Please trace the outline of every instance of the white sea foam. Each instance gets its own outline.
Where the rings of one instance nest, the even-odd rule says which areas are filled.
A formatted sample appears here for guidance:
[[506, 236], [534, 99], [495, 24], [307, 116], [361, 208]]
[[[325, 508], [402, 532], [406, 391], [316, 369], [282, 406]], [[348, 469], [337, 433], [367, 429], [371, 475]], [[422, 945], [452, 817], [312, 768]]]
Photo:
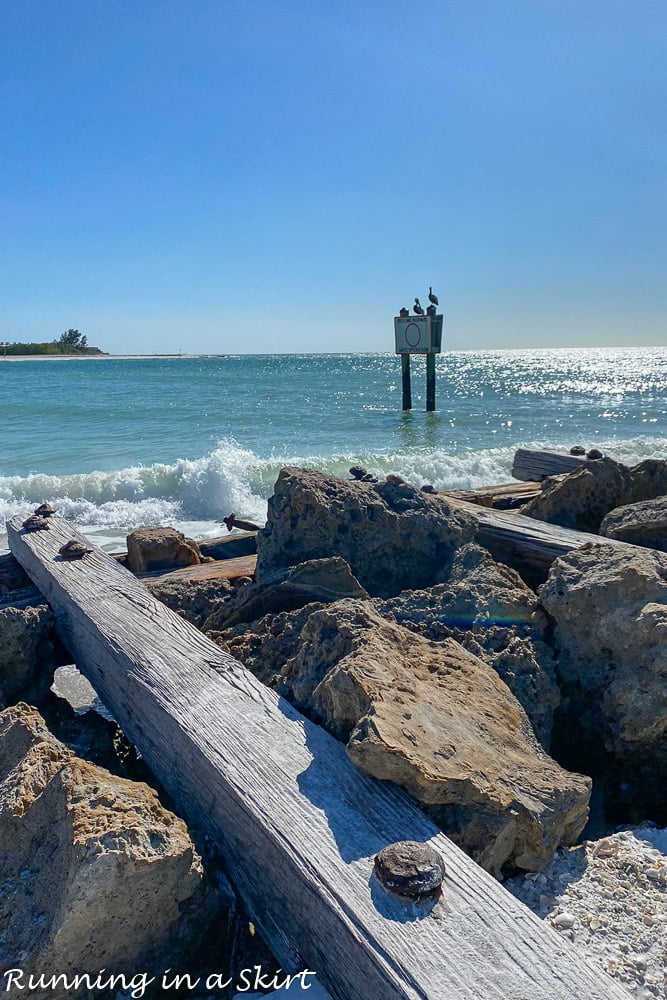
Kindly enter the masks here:
[[[222, 518], [234, 510], [239, 516], [263, 523], [266, 516], [266, 505], [281, 467], [286, 465], [313, 468], [346, 478], [351, 465], [362, 465], [379, 478], [395, 472], [419, 487], [429, 482], [438, 489], [464, 489], [510, 481], [513, 456], [518, 445], [529, 447], [564, 447], [562, 443], [533, 441], [482, 450], [451, 453], [442, 448], [420, 448], [381, 454], [360, 452], [316, 455], [283, 454], [262, 459], [233, 440], [222, 440], [211, 453], [197, 459], [179, 459], [172, 464], [160, 463], [107, 472], [101, 471], [60, 476], [39, 474], [0, 478], [0, 523], [16, 515], [27, 516], [39, 502], [50, 501], [62, 515], [108, 552], [124, 547], [125, 534], [139, 527], [169, 524], [197, 538], [220, 534]], [[667, 439], [638, 438], [626, 441], [595, 442], [607, 454], [630, 465], [648, 456], [667, 459]], [[6, 548], [6, 535], [0, 536], [0, 547]]]

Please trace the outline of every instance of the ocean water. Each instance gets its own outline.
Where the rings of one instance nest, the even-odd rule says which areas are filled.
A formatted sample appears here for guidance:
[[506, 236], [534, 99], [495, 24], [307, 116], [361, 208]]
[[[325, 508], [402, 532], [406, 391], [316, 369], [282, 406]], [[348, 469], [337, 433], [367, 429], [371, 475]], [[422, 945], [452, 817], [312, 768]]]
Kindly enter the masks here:
[[[447, 352], [437, 357], [436, 412], [425, 414], [425, 366], [422, 358], [412, 358], [413, 411], [401, 412], [400, 360], [393, 354], [288, 355], [0, 362], [0, 401], [3, 428], [0, 452], [0, 530], [13, 514], [26, 515], [45, 499], [107, 551], [122, 550], [126, 533], [143, 525], [170, 524], [200, 539], [225, 532], [220, 520], [230, 513], [262, 522], [277, 474], [284, 465], [302, 465], [345, 476], [351, 464], [361, 464], [380, 477], [394, 471], [419, 486], [429, 482], [437, 488], [465, 488], [508, 481], [516, 447], [594, 448], [630, 464], [649, 456], [667, 459], [667, 348]], [[0, 533], [0, 548], [6, 548], [6, 535]]]

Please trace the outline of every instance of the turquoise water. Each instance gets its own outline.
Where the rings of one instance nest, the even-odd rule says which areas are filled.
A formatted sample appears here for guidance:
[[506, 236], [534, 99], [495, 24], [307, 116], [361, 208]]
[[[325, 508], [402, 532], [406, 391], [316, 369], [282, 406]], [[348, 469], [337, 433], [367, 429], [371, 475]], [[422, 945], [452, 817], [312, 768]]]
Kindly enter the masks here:
[[461, 488], [509, 480], [513, 453], [518, 446], [596, 447], [628, 463], [649, 455], [667, 458], [667, 348], [464, 352], [443, 354], [437, 358], [437, 412], [425, 414], [425, 366], [422, 358], [412, 358], [414, 411], [401, 413], [400, 361], [395, 355], [298, 355], [0, 362], [0, 398], [4, 428], [0, 458], [0, 515], [3, 520], [47, 499], [105, 548], [119, 548], [127, 531], [144, 524], [170, 523], [199, 536], [220, 534], [220, 518], [231, 512], [261, 520], [278, 471], [285, 464], [303, 464], [344, 475], [351, 464], [361, 464], [377, 474], [397, 472], [419, 485], [429, 481], [439, 488]]

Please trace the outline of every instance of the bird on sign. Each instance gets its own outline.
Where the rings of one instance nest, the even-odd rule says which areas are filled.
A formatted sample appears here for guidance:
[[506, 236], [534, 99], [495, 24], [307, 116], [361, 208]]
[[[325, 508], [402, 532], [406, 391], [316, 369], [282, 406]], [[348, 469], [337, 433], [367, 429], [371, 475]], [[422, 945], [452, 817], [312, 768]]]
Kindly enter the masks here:
[[439, 301], [437, 296], [433, 294], [431, 285], [429, 287], [429, 293], [428, 298], [431, 303], [435, 306], [439, 306]]
[[409, 315], [409, 311], [407, 308], [403, 307], [400, 309], [399, 316], [403, 318], [410, 316]]
[[422, 307], [418, 298], [415, 298], [414, 311], [416, 315], [424, 315], [424, 310]]

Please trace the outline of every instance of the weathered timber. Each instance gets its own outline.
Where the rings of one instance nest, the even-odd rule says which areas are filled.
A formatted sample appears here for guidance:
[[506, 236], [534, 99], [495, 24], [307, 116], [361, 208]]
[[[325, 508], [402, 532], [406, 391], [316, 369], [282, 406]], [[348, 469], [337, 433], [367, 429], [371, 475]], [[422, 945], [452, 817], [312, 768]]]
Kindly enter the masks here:
[[[17, 518], [7, 526], [11, 549], [53, 607], [61, 636], [82, 670], [191, 824], [208, 832], [216, 841], [259, 929], [285, 969], [293, 972], [304, 964], [316, 971], [335, 1000], [578, 1000], [626, 1000], [626, 993], [598, 969], [593, 969], [562, 939], [445, 838], [410, 799], [394, 786], [365, 777], [349, 762], [342, 744], [304, 717], [198, 631], [155, 600], [134, 576], [97, 549], [75, 562], [61, 561], [55, 553], [75, 532], [58, 518], [48, 532], [25, 533]], [[442, 855], [446, 871], [443, 897], [415, 904], [385, 891], [372, 874], [374, 857], [382, 848], [401, 839], [428, 843]]]
[[576, 456], [549, 450], [541, 450], [519, 449], [515, 454], [511, 474], [516, 480], [529, 481], [542, 480], [548, 476], [568, 473], [576, 470], [581, 464], [586, 462], [586, 456]]
[[483, 507], [498, 509], [516, 509], [535, 497], [540, 491], [540, 483], [528, 481], [488, 486], [473, 489], [444, 491], [445, 496], [467, 501]]
[[175, 580], [185, 582], [194, 582], [206, 580], [221, 579], [233, 580], [241, 577], [254, 576], [257, 560], [257, 554], [219, 560], [172, 569], [151, 571], [137, 575], [139, 579], [154, 579]]
[[466, 501], [447, 493], [446, 500], [456, 509], [463, 509], [473, 516], [478, 523], [477, 541], [489, 550], [496, 560], [515, 568], [531, 587], [544, 581], [554, 560], [560, 556], [587, 543], [604, 544], [627, 544], [597, 535], [564, 528], [510, 511], [492, 510]]

